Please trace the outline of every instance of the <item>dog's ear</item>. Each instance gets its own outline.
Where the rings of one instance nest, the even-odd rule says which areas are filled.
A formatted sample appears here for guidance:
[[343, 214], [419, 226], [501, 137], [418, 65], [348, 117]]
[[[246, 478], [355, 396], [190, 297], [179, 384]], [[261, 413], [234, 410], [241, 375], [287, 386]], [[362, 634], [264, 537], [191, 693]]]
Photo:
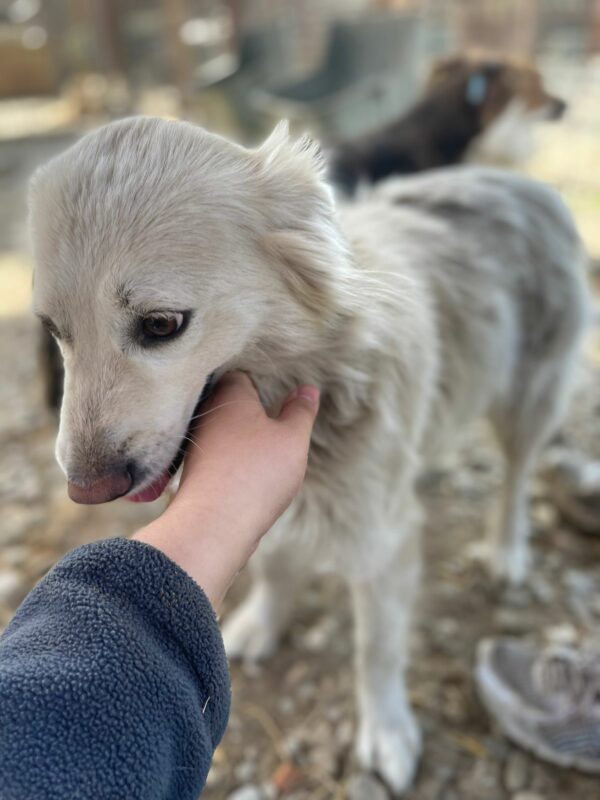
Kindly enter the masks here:
[[268, 138], [255, 152], [265, 168], [277, 172], [285, 172], [301, 180], [311, 179], [318, 181], [324, 180], [326, 175], [326, 164], [318, 143], [306, 134], [295, 140], [290, 136], [288, 120], [282, 120], [276, 126]]
[[269, 218], [273, 229], [291, 228], [300, 229], [310, 220], [330, 218], [334, 212], [334, 197], [332, 188], [326, 181], [327, 165], [318, 143], [306, 135], [296, 139], [290, 137], [287, 120], [279, 123], [265, 142], [252, 153], [259, 182], [268, 208]]
[[278, 124], [269, 138], [254, 154], [258, 160], [263, 191], [269, 199], [269, 230], [262, 238], [262, 246], [269, 259], [276, 262], [294, 297], [326, 324], [331, 319], [336, 282], [339, 287], [347, 268], [348, 255], [344, 241], [334, 221], [333, 192], [325, 181], [326, 165], [318, 144], [306, 135], [294, 141], [290, 136], [287, 121]]

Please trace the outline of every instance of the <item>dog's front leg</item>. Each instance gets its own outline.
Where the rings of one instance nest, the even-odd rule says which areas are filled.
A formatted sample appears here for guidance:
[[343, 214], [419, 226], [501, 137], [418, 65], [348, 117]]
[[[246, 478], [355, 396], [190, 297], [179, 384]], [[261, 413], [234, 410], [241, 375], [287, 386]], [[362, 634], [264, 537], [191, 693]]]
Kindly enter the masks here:
[[408, 653], [412, 610], [420, 578], [420, 552], [418, 531], [401, 531], [402, 541], [395, 555], [381, 572], [368, 581], [352, 583], [351, 588], [355, 612], [357, 689], [359, 727], [357, 742], [357, 756], [362, 768], [378, 772], [395, 793], [404, 791], [412, 783], [421, 747], [420, 732], [409, 703], [405, 682], [405, 671]]
[[297, 592], [306, 579], [310, 569], [290, 539], [290, 531], [285, 529], [285, 524], [281, 519], [258, 549], [249, 566], [252, 578], [251, 588], [246, 598], [226, 619], [223, 628], [223, 637], [227, 654], [230, 658], [254, 661], [265, 659], [272, 655], [276, 649], [281, 635], [285, 629], [292, 613]]

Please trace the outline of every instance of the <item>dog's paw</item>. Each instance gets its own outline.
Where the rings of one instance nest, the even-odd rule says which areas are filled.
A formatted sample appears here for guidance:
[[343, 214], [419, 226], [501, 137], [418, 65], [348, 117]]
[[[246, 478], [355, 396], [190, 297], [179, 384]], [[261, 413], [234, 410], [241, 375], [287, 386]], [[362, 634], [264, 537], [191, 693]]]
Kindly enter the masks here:
[[395, 795], [402, 793], [410, 787], [413, 781], [421, 751], [421, 736], [420, 731], [412, 713], [407, 708], [402, 725], [390, 727], [376, 724], [373, 720], [361, 723], [356, 745], [356, 753], [358, 762], [363, 769], [377, 773], [385, 782]]
[[266, 659], [274, 653], [278, 646], [279, 633], [259, 597], [252, 594], [226, 620], [223, 627], [223, 638], [227, 655], [231, 659], [235, 659], [247, 661], [258, 661]]

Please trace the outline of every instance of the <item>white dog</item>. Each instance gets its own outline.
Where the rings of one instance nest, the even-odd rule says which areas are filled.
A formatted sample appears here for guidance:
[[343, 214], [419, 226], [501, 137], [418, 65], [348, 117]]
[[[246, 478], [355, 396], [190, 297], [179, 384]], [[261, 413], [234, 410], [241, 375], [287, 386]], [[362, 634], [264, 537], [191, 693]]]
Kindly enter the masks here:
[[367, 201], [336, 214], [316, 147], [306, 140], [291, 142], [283, 125], [257, 150], [246, 150], [187, 123], [140, 118], [114, 123], [88, 136], [37, 173], [32, 186], [31, 213], [37, 266], [34, 285], [34, 307], [60, 341], [67, 374], [56, 455], [68, 478], [71, 497], [81, 502], [101, 502], [123, 495], [152, 498], [166, 485], [208, 375], [236, 368], [250, 372], [268, 408], [298, 383], [316, 383], [323, 392], [305, 486], [254, 558], [255, 583], [246, 602], [231, 617], [224, 633], [231, 655], [261, 657], [271, 653], [292, 609], [294, 590], [311, 570], [336, 570], [349, 582], [355, 609], [359, 727], [356, 750], [363, 767], [377, 770], [397, 792], [410, 785], [420, 748], [419, 731], [408, 702], [404, 679], [411, 605], [419, 583], [419, 510], [414, 488], [419, 473], [474, 419], [488, 417], [506, 454], [507, 472], [499, 524], [493, 535], [490, 562], [496, 574], [522, 581], [528, 568], [526, 486], [537, 452], [560, 420], [568, 394], [569, 380], [588, 314], [581, 245], [569, 214], [555, 192], [524, 178], [487, 169], [458, 168], [385, 185]]

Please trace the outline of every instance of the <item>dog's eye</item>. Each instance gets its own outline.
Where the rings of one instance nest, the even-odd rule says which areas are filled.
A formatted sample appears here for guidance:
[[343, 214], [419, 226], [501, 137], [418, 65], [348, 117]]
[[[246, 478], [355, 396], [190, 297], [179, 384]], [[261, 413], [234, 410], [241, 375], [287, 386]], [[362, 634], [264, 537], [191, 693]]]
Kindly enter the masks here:
[[144, 336], [153, 339], [163, 339], [171, 337], [181, 331], [186, 318], [183, 312], [155, 312], [145, 316], [142, 320], [142, 329]]

